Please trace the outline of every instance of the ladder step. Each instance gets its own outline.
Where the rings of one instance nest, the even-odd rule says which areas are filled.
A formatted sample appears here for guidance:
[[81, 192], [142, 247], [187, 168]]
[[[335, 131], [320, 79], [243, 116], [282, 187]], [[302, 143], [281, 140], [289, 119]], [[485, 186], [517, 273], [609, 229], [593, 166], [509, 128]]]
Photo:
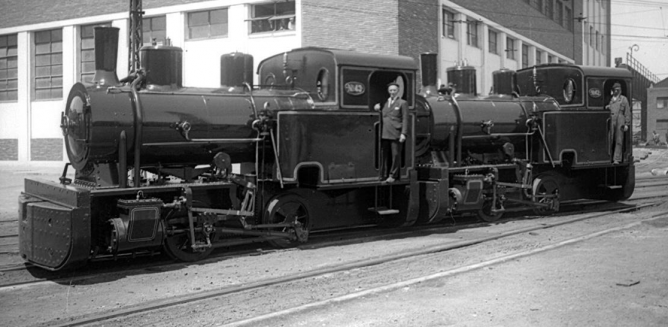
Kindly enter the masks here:
[[368, 210], [376, 213], [380, 215], [387, 215], [394, 214], [398, 214], [400, 211], [396, 209], [391, 209], [384, 207], [379, 207], [375, 208], [371, 207], [372, 208], [368, 208]]

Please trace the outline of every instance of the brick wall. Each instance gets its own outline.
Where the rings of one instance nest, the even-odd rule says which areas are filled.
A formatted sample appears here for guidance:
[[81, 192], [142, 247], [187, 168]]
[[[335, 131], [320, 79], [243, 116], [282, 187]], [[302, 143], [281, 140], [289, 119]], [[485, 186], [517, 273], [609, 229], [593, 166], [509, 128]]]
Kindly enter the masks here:
[[63, 139], [59, 138], [40, 138], [38, 139], [31, 139], [31, 154], [30, 159], [33, 161], [63, 161]]
[[18, 161], [18, 139], [0, 139], [0, 161]]
[[353, 50], [368, 53], [394, 55], [399, 54], [398, 27], [398, 0], [341, 0], [333, 1], [311, 0], [302, 0], [302, 37], [303, 45]]
[[[430, 52], [439, 52], [439, 46], [438, 41], [439, 37], [439, 27], [438, 23], [441, 10], [438, 0], [412, 0], [410, 1], [401, 1], [399, 5], [399, 54], [412, 57], [419, 63], [419, 58], [421, 53]], [[422, 80], [418, 71], [417, 81]]]
[[[523, 0], [452, 0], [457, 4], [474, 12], [539, 43], [544, 44], [563, 55], [569, 57], [573, 57], [573, 50], [574, 44], [579, 47], [579, 40], [573, 41], [574, 34], [570, 31], [549, 18], [532, 6]], [[572, 6], [572, 2], [578, 3], [581, 1], [564, 1], [564, 5]], [[577, 16], [580, 11], [576, 11], [577, 8], [573, 10], [573, 16]], [[576, 23], [576, 34], [579, 28]], [[579, 53], [576, 48], [576, 55]]]

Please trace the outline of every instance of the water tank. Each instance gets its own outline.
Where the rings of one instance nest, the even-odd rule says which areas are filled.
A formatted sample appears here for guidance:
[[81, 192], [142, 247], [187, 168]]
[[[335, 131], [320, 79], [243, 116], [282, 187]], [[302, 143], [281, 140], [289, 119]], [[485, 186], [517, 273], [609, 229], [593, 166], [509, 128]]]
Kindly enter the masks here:
[[496, 94], [511, 95], [515, 92], [519, 93], [517, 83], [517, 76], [515, 71], [509, 69], [503, 68], [492, 73], [493, 81], [493, 93]]
[[142, 47], [140, 51], [140, 58], [141, 68], [146, 72], [146, 83], [148, 89], [159, 88], [178, 88], [182, 87], [182, 49], [178, 47], [159, 45]]
[[476, 77], [476, 71], [474, 67], [470, 66], [453, 66], [446, 69], [448, 83], [453, 85], [456, 89], [456, 93], [470, 94], [474, 95], [477, 94]]
[[220, 61], [221, 68], [220, 69], [220, 74], [221, 86], [237, 86], [242, 85], [245, 83], [252, 85], [253, 81], [253, 55], [236, 52], [222, 55]]

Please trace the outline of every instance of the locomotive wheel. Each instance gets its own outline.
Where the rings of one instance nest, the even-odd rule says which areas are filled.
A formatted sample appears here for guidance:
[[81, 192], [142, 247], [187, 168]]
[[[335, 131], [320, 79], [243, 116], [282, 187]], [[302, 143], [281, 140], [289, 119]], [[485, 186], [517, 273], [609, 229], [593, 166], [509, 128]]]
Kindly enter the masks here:
[[[486, 199], [483, 203], [483, 208], [479, 209], [477, 214], [479, 218], [486, 222], [492, 222], [496, 221], [502, 217], [504, 213], [500, 212], [493, 213], [491, 212], [493, 200], [491, 199]], [[497, 205], [497, 210], [498, 208], [498, 203]]]
[[[214, 249], [213, 247], [205, 249], [202, 251], [196, 251], [191, 248], [190, 232], [186, 231], [185, 233], [180, 233], [172, 235], [168, 235], [165, 239], [163, 245], [166, 253], [173, 259], [178, 261], [191, 262], [203, 259], [209, 255]], [[206, 242], [206, 236], [202, 233], [196, 233], [195, 235], [197, 241]], [[214, 243], [218, 238], [215, 232], [209, 235], [211, 243]], [[182, 226], [184, 230], [188, 230], [188, 226]]]
[[[295, 223], [297, 227], [295, 231], [297, 235], [298, 241], [282, 238], [269, 239], [268, 241], [272, 246], [280, 248], [287, 248], [295, 246], [300, 242], [307, 242], [310, 228], [310, 223], [309, 208], [306, 202], [301, 196], [294, 194], [284, 194], [277, 197], [268, 202], [264, 215], [264, 223], [268, 224], [287, 223]], [[292, 228], [286, 227], [284, 228], [275, 228], [274, 231], [289, 232]]]
[[[558, 196], [559, 192], [559, 180], [558, 175], [547, 173], [540, 175], [534, 179], [532, 190], [534, 195], [542, 198], [537, 201], [540, 203], [551, 204], [551, 208], [540, 207], [536, 207], [532, 210], [538, 215], [549, 215], [557, 212], [559, 207], [559, 200]], [[546, 195], [557, 195], [557, 197], [550, 198], [542, 197], [540, 197]]]

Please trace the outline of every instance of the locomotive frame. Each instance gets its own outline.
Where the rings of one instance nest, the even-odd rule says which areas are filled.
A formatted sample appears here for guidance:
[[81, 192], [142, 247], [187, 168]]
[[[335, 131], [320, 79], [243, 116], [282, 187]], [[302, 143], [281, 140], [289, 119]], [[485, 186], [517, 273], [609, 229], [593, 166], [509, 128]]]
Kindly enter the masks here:
[[[629, 96], [631, 77], [627, 70], [551, 64], [513, 72], [505, 70], [495, 77], [496, 94], [481, 96], [475, 93], [475, 72], [466, 66], [448, 69], [453, 87], [436, 89], [436, 53], [421, 56], [422, 91], [417, 92], [418, 64], [410, 57], [373, 55], [333, 49], [301, 48], [265, 59], [257, 66], [259, 85], [252, 86], [252, 56], [236, 53], [221, 56], [221, 88], [191, 88], [181, 86], [181, 49], [169, 46], [142, 47], [142, 68], [119, 82], [104, 54], [116, 54], [115, 44], [106, 37], [114, 28], [96, 28], [98, 72], [93, 85], [75, 84], [71, 90], [61, 123], [70, 160], [58, 182], [28, 179], [19, 200], [20, 255], [27, 261], [50, 271], [74, 267], [101, 256], [115, 256], [163, 249], [176, 260], [193, 261], [206, 257], [216, 247], [267, 241], [280, 248], [307, 242], [310, 232], [368, 224], [399, 226], [433, 223], [453, 214], [476, 214], [485, 221], [496, 221], [505, 212], [532, 208], [542, 215], [558, 211], [560, 202], [580, 198], [627, 199], [633, 192], [635, 177], [630, 137], [626, 137], [623, 163], [611, 164], [604, 96], [614, 81], [624, 84], [623, 93]], [[400, 179], [391, 185], [381, 182], [379, 152], [379, 114], [372, 109], [375, 103], [384, 101], [389, 82], [399, 82], [402, 96], [409, 104], [410, 130], [404, 151]], [[67, 178], [70, 165], [75, 169], [74, 179]], [[581, 126], [575, 135], [565, 126]]]

